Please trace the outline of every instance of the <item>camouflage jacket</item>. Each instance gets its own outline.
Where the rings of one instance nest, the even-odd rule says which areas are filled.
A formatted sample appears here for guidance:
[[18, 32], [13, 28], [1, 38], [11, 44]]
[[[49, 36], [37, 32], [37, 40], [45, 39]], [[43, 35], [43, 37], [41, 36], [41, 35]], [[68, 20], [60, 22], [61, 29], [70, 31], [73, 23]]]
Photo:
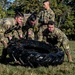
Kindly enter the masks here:
[[[13, 18], [5, 18], [1, 20], [1, 26], [6, 30], [2, 33], [4, 33], [4, 36], [8, 38], [9, 37], [13, 37], [14, 36], [14, 32], [12, 34], [12, 31], [8, 33], [6, 34], [5, 32], [13, 27], [17, 26], [15, 23], [15, 19]], [[20, 29], [16, 30], [18, 31], [14, 30], [12, 30], [17, 32], [18, 37], [21, 33], [22, 35], [22, 32], [21, 27]]]
[[68, 45], [69, 41], [67, 37], [60, 29], [56, 28], [55, 28], [53, 32], [49, 32], [48, 29], [46, 29], [42, 32], [41, 33], [41, 29], [38, 35], [38, 41], [43, 41], [47, 43], [51, 43], [52, 45], [60, 47], [62, 45], [64, 49], [69, 49], [69, 43]]
[[4, 39], [5, 40], [4, 34], [5, 30], [0, 24], [0, 41], [1, 43]]
[[26, 23], [26, 24], [23, 28], [24, 38], [29, 39], [35, 40], [36, 38], [36, 37], [38, 30], [38, 26], [37, 28], [36, 24], [33, 26], [28, 23]]
[[13, 28], [10, 29], [14, 29], [12, 31], [12, 37], [19, 39], [24, 37], [23, 36], [22, 27], [16, 24]]
[[[12, 27], [14, 24], [15, 26], [15, 22], [14, 18], [6, 18], [2, 19], [2, 20], [0, 24], [2, 28], [3, 27], [5, 31]], [[12, 36], [12, 33], [11, 32], [7, 34], [3, 34], [6, 36], [4, 37]], [[5, 33], [4, 31], [3, 33]]]
[[52, 9], [50, 8], [49, 10], [45, 10], [45, 9], [39, 13], [37, 17], [38, 17], [38, 21], [41, 23], [47, 24], [48, 22], [48, 21], [52, 20], [53, 22], [55, 19], [55, 15]]

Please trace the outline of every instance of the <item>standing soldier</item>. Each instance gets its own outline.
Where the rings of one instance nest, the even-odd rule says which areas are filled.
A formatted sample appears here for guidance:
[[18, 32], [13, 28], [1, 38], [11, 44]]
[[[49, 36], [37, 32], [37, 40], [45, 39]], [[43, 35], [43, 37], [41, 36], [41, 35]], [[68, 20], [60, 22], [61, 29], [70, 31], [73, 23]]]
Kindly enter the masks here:
[[37, 18], [39, 25], [40, 26], [37, 26], [43, 30], [47, 28], [47, 25], [48, 21], [52, 20], [53, 22], [55, 19], [55, 15], [53, 11], [50, 7], [50, 3], [49, 0], [44, 0], [43, 3], [43, 7], [44, 9], [39, 13], [37, 17], [39, 18]]
[[70, 51], [69, 45], [69, 41], [65, 34], [59, 29], [54, 26], [56, 24], [52, 21], [49, 21], [46, 29], [42, 32], [40, 31], [39, 35], [37, 36], [39, 37], [38, 40], [39, 41], [43, 41], [49, 44], [50, 43], [54, 46], [61, 47], [62, 46], [63, 47], [66, 54], [69, 62], [72, 62], [72, 57]]
[[9, 39], [10, 41], [13, 37], [18, 39], [22, 38], [23, 35], [21, 34], [23, 34], [22, 31], [23, 19], [24, 17], [22, 13], [18, 12], [15, 16], [14, 18], [7, 18], [3, 19], [1, 27], [0, 31], [1, 30], [3, 32], [0, 33], [1, 37], [0, 40], [2, 43], [4, 47], [3, 50], [1, 58], [2, 60], [6, 58], [7, 52], [6, 47], [7, 49], [7, 44], [9, 41]]
[[23, 27], [24, 37], [27, 39], [36, 40], [37, 39], [37, 35], [38, 29], [36, 25], [36, 15], [35, 14], [31, 14], [27, 21], [26, 25]]

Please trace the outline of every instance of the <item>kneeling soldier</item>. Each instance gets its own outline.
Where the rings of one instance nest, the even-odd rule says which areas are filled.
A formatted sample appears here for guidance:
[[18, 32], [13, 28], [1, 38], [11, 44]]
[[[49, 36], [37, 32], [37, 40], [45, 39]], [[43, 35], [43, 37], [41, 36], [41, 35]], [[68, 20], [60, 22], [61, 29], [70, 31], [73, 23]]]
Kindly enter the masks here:
[[43, 32], [40, 30], [39, 29], [38, 37], [38, 41], [43, 41], [47, 43], [50, 43], [54, 46], [62, 47], [61, 46], [63, 47], [66, 54], [69, 62], [72, 62], [72, 57], [70, 51], [69, 45], [69, 41], [66, 35], [59, 29], [55, 27], [55, 23], [53, 21], [49, 21], [47, 26], [47, 30], [46, 28]]

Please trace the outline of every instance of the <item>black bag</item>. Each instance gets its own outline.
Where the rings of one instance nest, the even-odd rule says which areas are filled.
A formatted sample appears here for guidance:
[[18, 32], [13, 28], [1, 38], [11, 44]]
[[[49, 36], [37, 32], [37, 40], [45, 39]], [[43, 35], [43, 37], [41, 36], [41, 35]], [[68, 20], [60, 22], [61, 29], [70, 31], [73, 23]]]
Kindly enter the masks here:
[[22, 40], [18, 40], [12, 41], [10, 42], [7, 49], [8, 49], [8, 53], [10, 57], [11, 59], [12, 57], [15, 61], [19, 61], [21, 64], [22, 65], [34, 67], [40, 66], [44, 66], [55, 65], [62, 64], [64, 60], [64, 51], [63, 53], [62, 49], [55, 47], [54, 47], [50, 44], [46, 44], [46, 43], [33, 40], [21, 39]]

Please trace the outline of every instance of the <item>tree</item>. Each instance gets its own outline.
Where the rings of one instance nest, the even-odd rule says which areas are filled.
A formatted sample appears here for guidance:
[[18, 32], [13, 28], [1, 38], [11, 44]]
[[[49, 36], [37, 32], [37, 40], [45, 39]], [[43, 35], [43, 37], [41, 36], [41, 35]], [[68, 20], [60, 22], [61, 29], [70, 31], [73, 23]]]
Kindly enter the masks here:
[[0, 4], [0, 18], [4, 18], [6, 15], [6, 14], [1, 5], [1, 1]]
[[35, 11], [39, 11], [38, 10], [40, 6], [39, 5], [39, 1], [37, 0], [15, 0], [12, 6], [13, 7], [15, 11], [20, 11], [24, 13], [30, 13]]
[[4, 10], [6, 10], [9, 6], [10, 5], [10, 1], [6, 0], [0, 0], [1, 5]]

